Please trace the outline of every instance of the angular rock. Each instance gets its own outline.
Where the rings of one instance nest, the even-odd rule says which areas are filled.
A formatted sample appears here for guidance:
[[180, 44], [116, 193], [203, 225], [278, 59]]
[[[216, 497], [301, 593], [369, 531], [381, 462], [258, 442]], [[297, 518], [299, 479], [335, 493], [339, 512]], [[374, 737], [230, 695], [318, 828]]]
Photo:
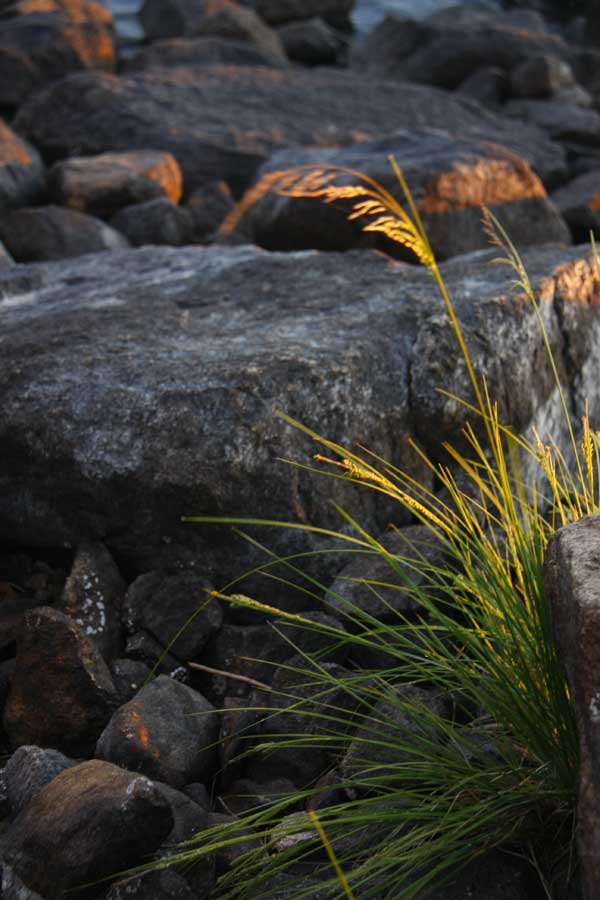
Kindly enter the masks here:
[[598, 561], [600, 550], [600, 515], [594, 515], [559, 529], [548, 542], [544, 566], [544, 589], [551, 607], [554, 632], [558, 650], [566, 675], [577, 721], [580, 750], [577, 816], [579, 853], [582, 870], [583, 897], [587, 900], [595, 900], [600, 882], [600, 860], [597, 850], [600, 840], [600, 695], [598, 677], [600, 669], [600, 581], [598, 575]]
[[124, 207], [111, 218], [110, 223], [113, 228], [124, 235], [132, 246], [141, 246], [150, 244], [178, 246], [190, 243], [193, 235], [193, 220], [188, 210], [178, 206], [168, 199], [164, 197]]
[[32, 801], [15, 820], [3, 836], [3, 856], [28, 887], [42, 894], [45, 900], [56, 900], [70, 889], [98, 880], [147, 861], [148, 855], [158, 848], [173, 827], [173, 816], [170, 804], [152, 782], [144, 776], [98, 760], [91, 760], [64, 771], [38, 792]]
[[[270, 254], [251, 247], [212, 247], [123, 251], [0, 272], [0, 391], [4, 410], [0, 422], [0, 537], [32, 548], [99, 539], [134, 572], [164, 565], [202, 565], [201, 572], [223, 584], [266, 558], [225, 528], [181, 523], [181, 515], [252, 516], [340, 528], [340, 520], [327, 501], [334, 499], [372, 533], [380, 535], [390, 520], [406, 525], [396, 504], [392, 509], [371, 491], [339, 479], [306, 477], [277, 459], [311, 460], [316, 445], [274, 416], [273, 409], [283, 410], [340, 444], [351, 447], [362, 444], [431, 484], [406, 441], [411, 434], [436, 458], [445, 459], [439, 442], [458, 439], [469, 413], [436, 389], [442, 385], [454, 396], [470, 398], [468, 378], [429, 273], [370, 252]], [[534, 312], [523, 297], [511, 294], [511, 273], [503, 266], [490, 266], [495, 250], [455, 259], [441, 266], [477, 371], [484, 371], [502, 420], [529, 434], [532, 423], [560, 440], [564, 427], [558, 397]], [[596, 283], [584, 248], [565, 250], [553, 246], [526, 251], [522, 256], [540, 303], [555, 358], [577, 420], [588, 397], [592, 417], [599, 414], [600, 325]], [[283, 555], [318, 546], [314, 537], [276, 528], [263, 537], [273, 551]], [[335, 572], [326, 556], [316, 560], [325, 585]]]
[[124, 70], [127, 72], [158, 67], [168, 67], [225, 64], [223, 65], [276, 66], [287, 65], [287, 60], [283, 63], [272, 55], [260, 50], [257, 46], [247, 42], [204, 36], [205, 37], [185, 38], [181, 37], [158, 41], [144, 47], [130, 59], [124, 62]]
[[564, 89], [575, 85], [575, 76], [569, 64], [560, 58], [547, 54], [541, 54], [526, 59], [511, 70], [509, 77], [509, 83], [512, 94], [517, 97], [532, 98], [549, 97], [555, 95]]
[[[349, 222], [348, 217], [356, 198], [327, 203], [321, 198], [307, 198], [279, 195], [276, 180], [273, 190], [267, 190], [277, 173], [292, 171], [303, 166], [336, 166], [360, 172], [378, 182], [393, 195], [400, 196], [400, 190], [389, 160], [392, 155], [402, 170], [414, 198], [436, 258], [444, 259], [488, 246], [488, 239], [481, 225], [481, 206], [485, 205], [496, 215], [517, 246], [555, 241], [569, 244], [570, 236], [565, 224], [548, 198], [541, 182], [525, 161], [497, 143], [461, 137], [436, 129], [417, 128], [411, 131], [398, 131], [383, 140], [340, 149], [293, 149], [277, 151], [257, 174], [257, 180], [240, 203], [240, 210], [247, 209], [239, 225], [240, 232], [255, 243], [271, 250], [307, 249], [340, 250], [355, 247], [374, 246], [398, 258], [414, 261], [414, 254], [385, 236], [361, 230], [368, 219], [360, 217]], [[335, 184], [357, 184], [358, 178], [347, 174], [336, 177]]]
[[99, 738], [96, 748], [96, 756], [143, 773], [156, 780], [165, 782], [172, 787], [179, 788], [191, 781], [206, 781], [213, 776], [216, 763], [216, 750], [214, 746], [219, 730], [218, 716], [211, 705], [201, 694], [165, 676], [161, 675], [141, 689], [131, 701], [118, 709]]
[[49, 173], [48, 188], [57, 204], [102, 217], [108, 217], [123, 207], [165, 196], [175, 203], [180, 200], [182, 191], [182, 176], [179, 166], [171, 154], [150, 150], [140, 150], [127, 153], [109, 153], [91, 157], [74, 157], [54, 164]]
[[75, 145], [84, 156], [114, 150], [154, 147], [172, 153], [182, 168], [186, 195], [209, 181], [225, 179], [236, 192], [248, 185], [256, 171], [275, 148], [291, 144], [330, 146], [377, 138], [401, 128], [408, 130], [424, 126], [458, 132], [463, 136], [501, 143], [527, 160], [547, 186], [566, 178], [564, 151], [537, 129], [487, 112], [473, 102], [422, 86], [363, 78], [353, 73], [330, 69], [282, 71], [244, 66], [201, 66], [132, 73], [120, 78], [100, 73], [84, 73], [68, 77], [33, 96], [19, 111], [13, 124], [43, 152], [55, 158], [68, 156]]
[[156, 638], [163, 647], [169, 646], [170, 652], [185, 664], [190, 660], [198, 660], [205, 646], [214, 639], [223, 622], [223, 613], [220, 601], [208, 595], [213, 586], [207, 579], [192, 572], [166, 576], [160, 573], [148, 573], [137, 578], [128, 589], [124, 611], [126, 626], [132, 632], [144, 629]]
[[41, 607], [26, 614], [18, 646], [16, 666], [4, 711], [4, 726], [14, 748], [26, 743], [60, 749], [69, 754], [80, 755], [91, 749], [115, 708], [116, 694], [109, 671], [95, 646], [78, 625], [62, 613], [48, 607]]
[[492, 65], [508, 71], [523, 61], [540, 54], [551, 54], [561, 58], [569, 58], [569, 46], [558, 36], [547, 32], [526, 31], [516, 27], [496, 13], [484, 10], [476, 14], [465, 6], [462, 14], [453, 8], [421, 21], [390, 15], [358, 44], [351, 54], [352, 67], [371, 76], [399, 79], [435, 85], [449, 89], [455, 88], [481, 66]]
[[94, 68], [110, 71], [115, 69], [115, 51], [111, 29], [94, 14], [87, 15], [88, 7], [97, 8], [100, 4], [89, 4], [73, 0], [48, 12], [38, 12], [3, 19], [0, 35], [0, 106], [18, 106], [31, 93], [67, 73], [87, 68]]
[[4, 120], [0, 118], [0, 213], [9, 208], [23, 206], [36, 200], [43, 190], [45, 181], [45, 168], [37, 150], [21, 138], [6, 124]]
[[291, 60], [307, 65], [327, 65], [335, 64], [342, 46], [339, 34], [319, 16], [303, 21], [291, 22], [278, 28], [278, 34], [287, 55]]
[[65, 583], [61, 604], [62, 611], [77, 623], [94, 642], [107, 661], [118, 656], [122, 643], [120, 623], [120, 613], [125, 591], [125, 585], [113, 559], [107, 549], [100, 543], [83, 542], [78, 548], [71, 571]]
[[44, 749], [34, 746], [22, 745], [12, 754], [3, 771], [7, 790], [7, 794], [13, 816], [18, 814], [25, 809], [39, 791], [62, 772], [77, 765], [76, 761], [53, 749]]
[[552, 200], [569, 226], [575, 243], [583, 243], [589, 239], [590, 229], [596, 234], [600, 233], [600, 170], [596, 169], [582, 175], [560, 188], [551, 195]]
[[6, 213], [0, 218], [0, 237], [17, 262], [27, 262], [40, 260], [52, 260], [126, 247], [128, 243], [125, 237], [100, 220], [73, 210], [50, 205], [42, 207], [17, 209]]
[[271, 60], [273, 65], [280, 66], [286, 66], [289, 62], [278, 34], [264, 22], [257, 13], [230, 0], [212, 0], [205, 15], [195, 27], [194, 34], [201, 36], [208, 36], [249, 43], [260, 53]]

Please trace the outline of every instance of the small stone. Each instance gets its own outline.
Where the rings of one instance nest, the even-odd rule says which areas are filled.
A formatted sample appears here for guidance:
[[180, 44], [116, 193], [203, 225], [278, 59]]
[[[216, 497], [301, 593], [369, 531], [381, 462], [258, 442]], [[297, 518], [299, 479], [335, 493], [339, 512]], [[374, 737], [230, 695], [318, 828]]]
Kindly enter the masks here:
[[119, 699], [119, 706], [123, 705], [133, 698], [133, 697], [144, 685], [151, 674], [151, 668], [141, 661], [126, 658], [113, 660], [110, 664], [110, 669], [113, 680]]
[[86, 214], [52, 205], [40, 207], [19, 209], [5, 214], [0, 218], [0, 238], [16, 261], [21, 262], [54, 260], [96, 252], [127, 247], [129, 242], [114, 229], [100, 220]]
[[132, 246], [141, 246], [151, 244], [178, 246], [190, 243], [193, 231], [192, 219], [188, 210], [175, 204], [166, 197], [160, 197], [143, 203], [127, 206], [115, 214], [110, 220], [111, 227], [126, 236]]
[[128, 703], [118, 709], [99, 738], [96, 748], [96, 756], [133, 770], [143, 772], [152, 778], [178, 788], [191, 781], [206, 782], [213, 776], [217, 761], [215, 743], [218, 737], [219, 719], [212, 706], [201, 694], [165, 676], [161, 675], [147, 685]]
[[56, 750], [27, 745], [22, 745], [12, 755], [5, 766], [4, 773], [8, 797], [13, 815], [20, 813], [31, 801], [34, 796], [47, 784], [65, 770], [78, 764], [78, 763]]

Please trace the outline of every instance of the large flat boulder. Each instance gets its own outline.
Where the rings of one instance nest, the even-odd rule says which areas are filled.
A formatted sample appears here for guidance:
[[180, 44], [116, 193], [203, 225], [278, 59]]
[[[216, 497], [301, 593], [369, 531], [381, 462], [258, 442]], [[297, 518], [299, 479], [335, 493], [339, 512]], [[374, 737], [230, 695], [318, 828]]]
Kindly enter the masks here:
[[[237, 247], [151, 248], [110, 252], [51, 263], [22, 265], [0, 270], [0, 391], [4, 408], [0, 423], [0, 538], [31, 546], [77, 545], [83, 538], [103, 541], [132, 572], [194, 562], [217, 584], [244, 570], [252, 551], [226, 529], [180, 523], [181, 515], [203, 514], [266, 517], [339, 527], [339, 519], [327, 502], [333, 497], [376, 534], [399, 515], [374, 493], [339, 479], [312, 477], [279, 461], [280, 457], [308, 462], [319, 447], [274, 416], [281, 409], [330, 438], [353, 448], [362, 443], [402, 467], [420, 472], [407, 440], [412, 435], [437, 455], [443, 438], [456, 439], [468, 413], [436, 390], [440, 386], [460, 397], [469, 397], [468, 381], [430, 274], [371, 251], [268, 253], [246, 245]], [[497, 253], [485, 251], [446, 262], [442, 267], [477, 368], [484, 371], [503, 418], [522, 431], [535, 421], [543, 434], [550, 427], [561, 439], [560, 407], [533, 310], [523, 298], [511, 296], [512, 271], [488, 264]], [[599, 411], [600, 320], [592, 271], [581, 247], [568, 250], [552, 246], [527, 251], [524, 261], [537, 288], [552, 347], [577, 415], [587, 395], [593, 416]], [[292, 530], [261, 535], [281, 553], [312, 545]]]
[[89, 155], [108, 151], [152, 148], [172, 152], [183, 170], [185, 194], [208, 181], [224, 179], [237, 189], [245, 188], [274, 149], [291, 144], [326, 146], [344, 145], [379, 138], [398, 129], [439, 128], [473, 138], [501, 143], [528, 162], [548, 187], [566, 179], [564, 150], [538, 129], [487, 112], [475, 102], [425, 86], [367, 78], [352, 73], [328, 69], [308, 70], [280, 70], [264, 67], [215, 65], [180, 67], [137, 72], [120, 77], [100, 72], [77, 73], [32, 96], [19, 111], [13, 126], [50, 158], [63, 158], [72, 154]]

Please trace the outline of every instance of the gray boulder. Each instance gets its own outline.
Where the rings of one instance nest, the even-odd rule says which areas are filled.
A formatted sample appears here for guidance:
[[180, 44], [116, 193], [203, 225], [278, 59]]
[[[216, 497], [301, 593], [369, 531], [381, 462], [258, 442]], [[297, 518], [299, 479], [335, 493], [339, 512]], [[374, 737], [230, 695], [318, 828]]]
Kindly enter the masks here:
[[18, 263], [42, 260], [53, 260], [128, 246], [128, 240], [113, 228], [95, 217], [73, 210], [51, 205], [41, 207], [16, 209], [5, 213], [0, 219], [0, 238]]

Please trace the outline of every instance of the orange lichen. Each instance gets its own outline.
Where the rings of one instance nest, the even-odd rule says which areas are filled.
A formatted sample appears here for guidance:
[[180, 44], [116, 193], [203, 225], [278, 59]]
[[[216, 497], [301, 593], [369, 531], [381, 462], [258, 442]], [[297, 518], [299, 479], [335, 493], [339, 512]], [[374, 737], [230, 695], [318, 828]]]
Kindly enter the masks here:
[[510, 202], [536, 197], [546, 197], [546, 192], [541, 181], [526, 164], [519, 160], [489, 159], [481, 159], [474, 163], [457, 163], [450, 172], [441, 174], [430, 183], [419, 203], [419, 211], [425, 215], [445, 213], [474, 206], [492, 206], [499, 203]]

